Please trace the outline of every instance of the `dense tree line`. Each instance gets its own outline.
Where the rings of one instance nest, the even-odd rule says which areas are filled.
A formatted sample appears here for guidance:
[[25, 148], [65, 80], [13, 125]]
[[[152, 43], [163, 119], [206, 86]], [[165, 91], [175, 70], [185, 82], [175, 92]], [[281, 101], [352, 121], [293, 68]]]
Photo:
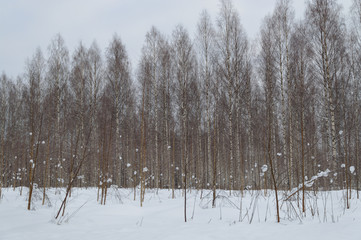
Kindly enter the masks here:
[[251, 44], [241, 24], [240, 17], [230, 0], [222, 0], [217, 18], [213, 21], [207, 11], [201, 12], [196, 35], [193, 39], [182, 25], [176, 26], [171, 36], [166, 36], [153, 26], [146, 35], [140, 59], [134, 75], [125, 46], [116, 34], [103, 53], [94, 42], [89, 48], [80, 43], [71, 56], [61, 35], [56, 35], [49, 45], [46, 56], [39, 48], [27, 62], [23, 74], [12, 80], [4, 72], [0, 78], [0, 187], [28, 186], [31, 192], [34, 186], [46, 188], [72, 186], [99, 187], [99, 198], [105, 204], [107, 188], [112, 185], [130, 188], [166, 188], [173, 189], [184, 188], [213, 189], [215, 200], [216, 189], [241, 190], [248, 188], [257, 189], [281, 189], [290, 190], [302, 184], [326, 169], [331, 171], [328, 177], [315, 181], [313, 189], [359, 189], [360, 138], [361, 20], [361, 0], [354, 1], [350, 20], [346, 21], [341, 13], [341, 6], [334, 0], [309, 0], [303, 20], [294, 20], [294, 11], [289, 0], [278, 0], [273, 13], [265, 17], [257, 41]]

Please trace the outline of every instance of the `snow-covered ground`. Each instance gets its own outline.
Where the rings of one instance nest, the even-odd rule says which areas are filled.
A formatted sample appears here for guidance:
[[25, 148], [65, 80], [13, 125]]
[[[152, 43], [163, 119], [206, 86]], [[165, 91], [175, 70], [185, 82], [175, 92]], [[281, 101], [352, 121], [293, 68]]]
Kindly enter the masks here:
[[285, 194], [280, 191], [281, 223], [276, 223], [273, 192], [269, 191], [265, 196], [264, 192], [247, 191], [241, 199], [239, 192], [235, 192], [229, 197], [229, 191], [218, 191], [217, 208], [211, 208], [211, 193], [207, 190], [202, 192], [193, 190], [187, 194], [188, 198], [187, 205], [188, 222], [184, 223], [182, 191], [177, 191], [175, 200], [171, 198], [171, 191], [161, 190], [157, 193], [153, 190], [147, 190], [143, 207], [139, 207], [139, 195], [134, 202], [134, 192], [130, 189], [109, 189], [108, 197], [106, 205], [100, 205], [97, 201], [97, 189], [74, 189], [67, 205], [65, 217], [59, 220], [54, 220], [65, 190], [50, 189], [47, 194], [49, 199], [43, 207], [41, 190], [34, 191], [33, 211], [27, 211], [27, 189], [23, 188], [23, 196], [20, 196], [20, 189], [3, 189], [3, 197], [0, 204], [0, 239], [4, 240], [27, 239], [47, 240], [56, 239], [66, 240], [71, 239], [97, 240], [116, 239], [180, 239], [184, 240], [193, 239], [290, 239], [296, 240], [331, 239], [361, 239], [361, 200], [357, 200], [355, 191], [350, 202], [350, 209], [345, 210], [345, 191], [309, 193], [306, 203], [307, 209], [306, 217], [302, 217], [297, 202], [297, 194], [288, 201], [283, 201]]

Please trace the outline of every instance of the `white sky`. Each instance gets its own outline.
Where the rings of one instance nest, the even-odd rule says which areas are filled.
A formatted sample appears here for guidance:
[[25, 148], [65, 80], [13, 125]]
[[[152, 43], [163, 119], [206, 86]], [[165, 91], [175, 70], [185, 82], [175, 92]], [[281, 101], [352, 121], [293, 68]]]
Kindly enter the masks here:
[[[47, 47], [54, 36], [59, 32], [63, 37], [71, 54], [81, 41], [88, 47], [95, 39], [100, 48], [104, 51], [115, 32], [120, 36], [127, 49], [134, 70], [137, 65], [146, 32], [154, 25], [163, 33], [169, 36], [177, 24], [183, 24], [193, 38], [201, 10], [207, 9], [215, 21], [219, 10], [219, 0], [213, 0], [0, 0], [0, 72], [4, 72], [13, 77], [23, 73], [26, 59], [31, 58], [37, 47], [41, 48], [45, 56], [47, 56]], [[242, 24], [251, 40], [256, 37], [263, 18], [273, 11], [276, 0], [232, 0], [240, 15]], [[296, 19], [302, 18], [304, 10], [304, 0], [292, 0], [296, 13]], [[344, 13], [348, 14], [351, 0], [339, 0], [344, 6]]]

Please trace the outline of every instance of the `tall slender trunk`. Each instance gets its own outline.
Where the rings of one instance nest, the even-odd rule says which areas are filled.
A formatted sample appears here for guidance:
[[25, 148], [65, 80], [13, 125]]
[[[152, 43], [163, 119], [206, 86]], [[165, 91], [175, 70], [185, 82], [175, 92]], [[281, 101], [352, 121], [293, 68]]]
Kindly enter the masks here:
[[[115, 172], [114, 176], [119, 173], [119, 176], [120, 176], [120, 169], [118, 169], [119, 165], [118, 162], [120, 163], [120, 152], [119, 148], [120, 142], [119, 144], [120, 136], [120, 115], [119, 102], [120, 100], [118, 95], [117, 94], [115, 101], [116, 110], [115, 108], [116, 114], [115, 118], [116, 126], [116, 132], [114, 144], [115, 144], [115, 156], [112, 168]], [[117, 176], [118, 183], [120, 187], [121, 185], [120, 177], [119, 178], [119, 180]]]
[[[278, 200], [278, 194], [277, 183], [275, 177], [275, 173], [273, 165], [271, 145], [272, 145], [272, 114], [269, 114], [269, 118], [268, 139], [268, 160], [270, 165], [271, 175], [273, 183], [275, 193], [276, 201], [277, 220], [277, 222], [280, 222], [279, 203]], [[272, 112], [272, 110], [268, 110], [271, 112]]]
[[304, 113], [303, 100], [301, 100], [301, 150], [302, 168], [302, 205], [302, 212], [305, 213], [305, 167], [304, 150]]
[[[282, 159], [285, 164], [287, 164], [286, 160], [287, 158], [287, 148], [286, 129], [287, 122], [286, 119], [286, 113], [285, 96], [284, 83], [283, 62], [282, 45], [280, 40], [279, 42], [279, 66], [280, 80], [281, 94], [281, 98], [282, 118], [282, 130], [283, 150], [283, 154]], [[290, 178], [288, 180], [288, 185], [290, 189]], [[288, 169], [289, 175], [290, 176], [290, 169]]]
[[141, 179], [140, 180], [140, 206], [142, 207], [143, 205], [145, 189], [144, 190], [145, 186], [145, 163], [146, 155], [145, 157], [146, 151], [145, 147], [146, 145], [146, 141], [145, 136], [146, 138], [145, 129], [145, 118], [144, 114], [145, 108], [145, 90], [146, 86], [144, 86], [143, 89], [142, 104], [141, 123], [141, 147], [140, 174]]
[[155, 125], [155, 173], [154, 171], [155, 179], [155, 187], [158, 191], [159, 187], [159, 147], [159, 142], [158, 144], [159, 139], [158, 134], [159, 134], [159, 130], [158, 111], [158, 88], [156, 83], [155, 85]]
[[184, 218], [186, 223], [187, 221], [187, 210], [186, 212], [187, 204], [187, 180], [187, 176], [188, 170], [187, 172], [188, 164], [188, 154], [187, 149], [188, 151], [187, 144], [187, 121], [186, 123], [187, 115], [187, 111], [185, 107], [185, 102], [182, 103], [183, 113], [182, 119], [183, 123], [183, 132], [182, 136], [183, 140], [182, 142], [183, 148], [182, 154], [183, 164], [183, 177], [184, 197]]
[[32, 133], [32, 135], [30, 137], [30, 156], [31, 162], [29, 168], [29, 187], [28, 204], [27, 209], [30, 210], [31, 208], [31, 204], [33, 188], [33, 178], [35, 170], [36, 163], [34, 163], [34, 151], [33, 147], [34, 143], [34, 133]]
[[174, 193], [175, 189], [175, 132], [173, 132], [173, 136], [172, 151], [172, 166], [171, 170], [172, 178], [172, 199], [176, 198], [175, 197], [175, 191]]
[[[31, 165], [29, 168], [29, 188], [28, 205], [27, 209], [31, 211], [31, 203], [35, 177], [35, 172], [37, 165], [37, 161], [39, 150], [40, 143], [39, 145], [39, 143], [41, 134], [42, 124], [43, 119], [41, 115], [39, 127], [38, 138], [36, 142], [35, 141], [35, 128], [33, 124], [35, 124], [34, 120], [32, 124], [33, 125], [31, 129], [32, 133], [30, 137], [30, 157], [32, 161]], [[35, 150], [35, 154], [34, 151], [34, 144], [36, 145]]]
[[[165, 142], [165, 146], [164, 151], [167, 152], [163, 155], [166, 156], [166, 162], [168, 162], [168, 169], [172, 169], [170, 168], [171, 162], [171, 155], [170, 136], [169, 124], [168, 113], [168, 106], [167, 97], [168, 95], [166, 91], [165, 90], [163, 95], [164, 97], [164, 110], [165, 136], [166, 141]], [[171, 174], [168, 174], [168, 189], [170, 188], [171, 180], [170, 182], [171, 176]]]
[[[247, 98], [246, 102], [247, 106], [247, 126], [248, 130], [247, 143], [247, 158], [246, 158], [250, 164], [253, 163], [254, 158], [253, 157], [253, 139], [252, 122], [251, 103], [251, 91], [250, 72], [249, 74], [250, 69], [248, 69], [247, 78], [246, 85], [247, 83]], [[256, 170], [255, 173], [256, 175]]]
[[42, 205], [46, 204], [45, 203], [46, 193], [46, 189], [49, 185], [49, 167], [50, 149], [50, 126], [48, 129], [47, 145], [46, 160], [45, 165], [45, 169], [43, 179], [43, 196]]
[[337, 166], [337, 146], [336, 148], [337, 142], [336, 137], [335, 116], [335, 108], [332, 95], [332, 86], [330, 73], [330, 69], [328, 55], [328, 48], [327, 41], [326, 37], [322, 35], [321, 41], [322, 41], [323, 58], [324, 66], [325, 74], [324, 72], [325, 80], [325, 85], [327, 93], [328, 109], [330, 116], [329, 114], [329, 118], [331, 125], [331, 139], [332, 161], [332, 165], [335, 170]]
[[[268, 101], [267, 99], [268, 105], [268, 145], [268, 150], [267, 148], [268, 155], [268, 159], [270, 167], [271, 175], [275, 193], [276, 202], [277, 218], [277, 222], [280, 222], [279, 204], [278, 199], [278, 193], [277, 184], [275, 176], [275, 171], [273, 163], [272, 152], [273, 133], [274, 125], [275, 125], [273, 121], [274, 116], [273, 111], [274, 107], [273, 94], [273, 86], [271, 77], [269, 73], [269, 71], [267, 71], [268, 88], [268, 94], [267, 92], [268, 97]], [[274, 141], [274, 145], [276, 145], [275, 143]]]
[[358, 176], [359, 170], [358, 172], [359, 164], [359, 132], [358, 122], [357, 124], [355, 134], [356, 135], [355, 138], [355, 167], [356, 185], [357, 199], [359, 199], [359, 174]]
[[[2, 197], [2, 190], [4, 181], [3, 180], [3, 168], [5, 157], [5, 139], [4, 132], [2, 129], [1, 133], [2, 139], [1, 138], [0, 155], [0, 200]], [[4, 129], [5, 127], [5, 120], [4, 122]]]
[[[202, 175], [201, 175], [200, 171], [202, 167], [202, 164], [204, 157], [202, 158], [204, 151], [202, 151], [202, 131], [200, 126], [198, 126], [197, 137], [198, 138], [197, 145], [197, 152], [196, 159], [192, 162], [194, 162], [194, 181], [197, 182], [198, 182]], [[197, 191], [198, 189], [198, 183], [195, 183], [197, 187]], [[207, 169], [203, 169], [204, 172]], [[208, 180], [207, 178], [207, 182], [209, 182]]]
[[[292, 108], [291, 101], [292, 103], [291, 83], [290, 71], [289, 60], [289, 49], [288, 44], [286, 44], [286, 68], [287, 72], [286, 76], [287, 80], [287, 95], [288, 115], [288, 124], [289, 144], [288, 167], [289, 171], [289, 189], [292, 189], [293, 187], [292, 171], [293, 167], [293, 139], [292, 112]], [[286, 36], [285, 34], [286, 39], [286, 43], [289, 43], [288, 42], [288, 31], [286, 31]]]
[[324, 137], [323, 138], [323, 146], [326, 157], [326, 162], [330, 161], [329, 160], [329, 139], [331, 134], [329, 126], [329, 109], [330, 111], [328, 99], [329, 92], [327, 87], [326, 60], [325, 56], [324, 39], [325, 37], [323, 32], [321, 29], [320, 35], [321, 39], [320, 39], [322, 47], [321, 58], [322, 56], [322, 71], [323, 77], [324, 105], [325, 103], [323, 121], [324, 126], [323, 126], [325, 133], [323, 133]]
[[[208, 56], [206, 51], [206, 56], [205, 61], [206, 59], [206, 65], [205, 67], [206, 71], [205, 76], [206, 74], [206, 111], [207, 131], [207, 164], [206, 178], [205, 176], [204, 181], [208, 182], [209, 171], [208, 170], [209, 166], [212, 166], [211, 143], [211, 129], [210, 108], [210, 98], [209, 94], [210, 90], [210, 83], [208, 67]], [[212, 186], [213, 190], [213, 196], [212, 207], [215, 207], [215, 188], [216, 190], [215, 181], [216, 174], [215, 176], [214, 172], [215, 167], [214, 164], [214, 160], [213, 162], [213, 177], [212, 182], [213, 182]]]
[[213, 190], [213, 194], [212, 207], [215, 208], [216, 206], [216, 189], [217, 171], [217, 145], [218, 147], [217, 138], [217, 132], [216, 119], [216, 115], [214, 118], [214, 135], [213, 148], [214, 146], [213, 155]]
[[[61, 89], [59, 76], [57, 74], [56, 81], [56, 127], [56, 139], [55, 144], [57, 144], [57, 160], [58, 164], [60, 164], [62, 156], [62, 146], [61, 123]], [[61, 168], [58, 168], [58, 173], [57, 171], [58, 179], [61, 179]], [[56, 180], [57, 186], [59, 183], [60, 182]]]
[[237, 185], [237, 189], [239, 189], [240, 190], [242, 195], [243, 195], [243, 190], [245, 187], [245, 181], [243, 177], [244, 177], [244, 173], [245, 165], [243, 161], [243, 157], [241, 152], [242, 146], [241, 133], [240, 135], [241, 127], [241, 121], [240, 119], [238, 107], [237, 106], [236, 120], [237, 120], [236, 124], [237, 132], [236, 137], [237, 135], [237, 142], [236, 140], [237, 146], [236, 150], [237, 152], [237, 159], [239, 159], [239, 162], [235, 163], [237, 164], [237, 171], [239, 175], [237, 179], [239, 182]]
[[[233, 150], [233, 127], [232, 110], [233, 98], [231, 97], [231, 93], [229, 93], [230, 97], [230, 103], [228, 115], [228, 128], [229, 146], [229, 156], [230, 154], [229, 161], [229, 175], [230, 173], [229, 180], [229, 184], [230, 196], [231, 194], [231, 190], [233, 189], [234, 179], [235, 176], [233, 176], [234, 171]], [[231, 91], [230, 89], [229, 92]]]
[[[345, 169], [345, 173], [346, 191], [346, 208], [348, 209], [350, 208], [349, 203], [349, 188], [351, 189], [350, 183], [349, 180], [348, 171], [349, 167], [348, 158], [348, 150], [347, 145], [348, 145], [347, 141], [346, 130], [343, 135], [344, 135], [344, 151]], [[346, 126], [346, 115], [344, 112], [344, 118], [345, 130], [347, 129]]]
[[[102, 161], [101, 162], [102, 156], [101, 152], [100, 154], [100, 149], [102, 149], [102, 144], [99, 136], [98, 148], [98, 152], [97, 150], [98, 154], [97, 153], [98, 157], [98, 174], [97, 178], [98, 176], [97, 183], [98, 188], [97, 195], [97, 202], [99, 202], [99, 196], [101, 185], [101, 179], [102, 169], [101, 165]], [[104, 140], [104, 137], [103, 138]]]
[[[5, 156], [5, 131], [6, 123], [5, 114], [4, 112], [2, 117], [4, 117], [2, 124], [1, 123], [0, 136], [1, 140], [0, 145], [0, 200], [2, 197], [2, 189], [5, 184], [3, 170], [4, 172], [3, 166], [4, 168]], [[1, 104], [1, 106], [6, 106], [6, 102], [4, 98], [3, 97]]]

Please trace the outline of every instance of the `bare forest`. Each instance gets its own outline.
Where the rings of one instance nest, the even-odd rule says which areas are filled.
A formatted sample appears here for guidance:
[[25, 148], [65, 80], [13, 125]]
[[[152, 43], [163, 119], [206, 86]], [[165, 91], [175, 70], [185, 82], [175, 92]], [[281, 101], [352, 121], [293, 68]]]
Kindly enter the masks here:
[[[360, 189], [361, 121], [361, 0], [354, 0], [352, 10], [347, 18], [342, 15], [340, 0], [308, 0], [303, 20], [295, 20], [292, 3], [288, 0], [278, 0], [271, 14], [264, 18], [258, 38], [251, 42], [242, 26], [241, 18], [230, 0], [221, 0], [218, 15], [214, 20], [205, 10], [200, 15], [196, 34], [191, 34], [181, 25], [176, 26], [169, 37], [153, 27], [146, 33], [139, 61], [132, 64], [120, 36], [114, 34], [106, 49], [100, 49], [95, 42], [89, 46], [79, 45], [70, 52], [61, 34], [55, 35], [45, 50], [37, 49], [27, 62], [22, 73], [14, 80], [3, 73], [0, 77], [0, 197], [2, 188], [28, 187], [28, 210], [30, 210], [33, 189], [41, 189], [44, 203], [48, 188], [67, 188], [65, 199], [58, 213], [64, 212], [66, 201], [73, 187], [98, 187], [98, 201], [105, 205], [109, 187], [134, 189], [134, 198], [142, 205], [146, 188], [174, 190], [179, 189], [207, 189], [213, 191], [213, 206], [218, 191], [275, 190], [278, 204], [277, 190], [288, 191], [288, 195], [313, 190], [346, 190], [347, 194]], [[136, 199], [136, 191], [140, 191], [140, 199]]]

